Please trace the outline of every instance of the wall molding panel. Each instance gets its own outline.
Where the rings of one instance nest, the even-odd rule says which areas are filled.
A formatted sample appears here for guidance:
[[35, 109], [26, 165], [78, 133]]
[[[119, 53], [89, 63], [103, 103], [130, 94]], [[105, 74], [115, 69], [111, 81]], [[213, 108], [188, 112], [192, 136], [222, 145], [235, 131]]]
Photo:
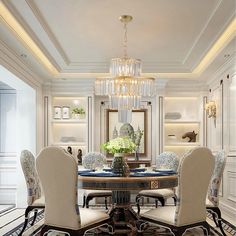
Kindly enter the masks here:
[[208, 96], [208, 100], [215, 100], [217, 105], [217, 117], [218, 121], [215, 128], [213, 125], [208, 125], [208, 145], [214, 152], [223, 149], [227, 156], [226, 165], [224, 171], [222, 182], [222, 194], [220, 198], [220, 208], [224, 217], [224, 214], [235, 222], [236, 215], [236, 147], [236, 135], [235, 131], [236, 125], [236, 113], [235, 109], [236, 97], [236, 72], [235, 63], [236, 55], [234, 54], [210, 79], [209, 87], [210, 91]]

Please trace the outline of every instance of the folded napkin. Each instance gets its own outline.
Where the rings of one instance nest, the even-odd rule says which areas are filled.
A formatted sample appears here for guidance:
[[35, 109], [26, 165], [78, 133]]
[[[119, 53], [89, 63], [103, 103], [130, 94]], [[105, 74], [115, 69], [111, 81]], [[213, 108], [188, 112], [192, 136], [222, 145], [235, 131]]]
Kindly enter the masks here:
[[177, 172], [173, 170], [169, 170], [165, 169], [167, 170], [158, 169], [154, 171], [157, 172], [165, 174], [177, 174]]
[[78, 174], [79, 176], [82, 172], [83, 173], [93, 172], [95, 170], [87, 169], [80, 169], [78, 170]]
[[118, 177], [119, 175], [120, 174], [116, 174], [111, 172], [83, 172], [85, 173], [81, 173], [80, 176], [88, 176], [103, 177]]
[[134, 168], [129, 170], [131, 171], [129, 172], [143, 172], [147, 169], [143, 168]]
[[139, 172], [135, 173], [131, 173], [130, 176], [131, 177], [149, 177], [162, 176], [166, 176], [176, 174], [174, 173], [158, 172]]

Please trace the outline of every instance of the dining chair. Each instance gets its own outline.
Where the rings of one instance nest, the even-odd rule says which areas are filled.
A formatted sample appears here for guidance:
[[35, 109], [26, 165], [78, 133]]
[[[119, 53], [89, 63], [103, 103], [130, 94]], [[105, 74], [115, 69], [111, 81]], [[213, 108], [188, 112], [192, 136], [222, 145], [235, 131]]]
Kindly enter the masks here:
[[199, 227], [203, 229], [205, 235], [209, 235], [210, 231], [210, 227], [206, 221], [206, 208], [205, 201], [210, 180], [211, 176], [213, 172], [214, 164], [214, 158], [211, 152], [208, 148], [204, 147], [198, 147], [185, 154], [181, 159], [178, 172], [178, 182], [179, 184], [177, 188], [177, 206], [171, 206], [159, 207], [148, 211], [140, 215], [142, 220], [146, 222], [151, 222], [169, 230], [170, 230], [173, 235], [178, 236], [183, 235], [188, 229], [193, 228]]
[[226, 157], [224, 152], [225, 151], [221, 150], [214, 155], [215, 159], [215, 165], [212, 177], [211, 178], [206, 201], [206, 207], [207, 211], [211, 213], [214, 221], [217, 227], [219, 227], [223, 235], [226, 236], [226, 235], [223, 229], [222, 224], [221, 212], [219, 208], [219, 195], [220, 185], [223, 174], [226, 161]]
[[[97, 168], [102, 169], [107, 162], [106, 158], [102, 153], [96, 152], [88, 152], [82, 159], [82, 165], [87, 169], [96, 170]], [[107, 198], [112, 196], [112, 191], [106, 190], [84, 190], [83, 201], [83, 207], [89, 208], [89, 202], [94, 198], [99, 198], [104, 197], [105, 199], [105, 208], [108, 209], [107, 204]]]
[[57, 147], [45, 147], [39, 154], [36, 160], [36, 166], [42, 185], [45, 195], [45, 211], [44, 224], [40, 233], [42, 235], [52, 231], [63, 232], [72, 236], [75, 235], [83, 235], [90, 230], [102, 226], [108, 226], [109, 231], [113, 231], [112, 227], [110, 224], [110, 219], [109, 215], [101, 211], [83, 208], [79, 208], [77, 201], [77, 183], [78, 179], [77, 168], [77, 164], [74, 158], [61, 148]]
[[32, 211], [34, 211], [34, 216], [31, 225], [33, 225], [36, 219], [38, 211], [38, 209], [44, 209], [45, 207], [45, 201], [41, 188], [40, 183], [36, 169], [35, 162], [35, 158], [33, 154], [29, 151], [24, 149], [21, 153], [20, 158], [21, 165], [24, 175], [26, 183], [27, 189], [27, 203], [28, 205], [25, 211], [25, 218], [24, 225], [20, 233], [21, 236], [23, 233], [28, 223], [31, 210]]
[[[136, 197], [136, 204], [138, 211], [138, 215], [140, 212], [140, 200], [144, 198], [145, 197], [150, 198], [154, 198], [155, 200], [156, 208], [158, 205], [158, 201], [160, 201], [161, 205], [164, 206], [167, 199], [169, 198], [173, 198], [175, 206], [176, 204], [176, 199], [175, 188], [171, 188], [173, 189], [162, 189], [148, 190], [144, 190], [140, 191]], [[156, 159], [156, 163], [157, 169], [170, 169], [174, 171], [177, 171], [179, 163], [179, 157], [173, 152], [164, 152], [159, 155], [158, 155]]]

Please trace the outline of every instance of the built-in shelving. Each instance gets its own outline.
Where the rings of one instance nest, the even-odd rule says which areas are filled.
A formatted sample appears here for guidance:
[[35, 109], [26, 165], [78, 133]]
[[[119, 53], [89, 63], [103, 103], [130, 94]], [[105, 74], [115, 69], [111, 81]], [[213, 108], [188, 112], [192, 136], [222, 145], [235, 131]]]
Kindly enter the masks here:
[[165, 144], [166, 148], [168, 146], [188, 146], [192, 147], [196, 146], [200, 146], [200, 142], [166, 142]]
[[52, 119], [51, 122], [54, 123], [74, 123], [83, 124], [87, 124], [87, 121], [84, 119], [78, 120], [80, 119]]
[[189, 124], [200, 123], [200, 121], [196, 120], [165, 120], [165, 124]]
[[[197, 97], [164, 97], [164, 104], [163, 135], [163, 151], [171, 151], [181, 156], [187, 151], [192, 148], [202, 145], [202, 119], [201, 114], [202, 116], [201, 110], [202, 112], [200, 97], [196, 96]], [[186, 137], [186, 133], [194, 132], [196, 134], [196, 141], [188, 142], [190, 138]]]
[[[88, 97], [52, 96], [51, 101], [51, 109], [49, 115], [50, 127], [49, 144], [53, 146], [58, 146], [62, 147], [66, 149], [70, 146], [72, 150], [72, 154], [76, 159], [79, 149], [81, 149], [83, 155], [89, 151], [89, 139], [90, 141], [89, 132], [90, 134], [89, 125], [90, 120], [89, 117], [89, 101]], [[72, 112], [74, 108], [83, 108], [86, 114], [82, 116], [82, 118]], [[64, 114], [63, 108], [66, 108], [66, 114]], [[58, 113], [55, 112], [58, 111]]]

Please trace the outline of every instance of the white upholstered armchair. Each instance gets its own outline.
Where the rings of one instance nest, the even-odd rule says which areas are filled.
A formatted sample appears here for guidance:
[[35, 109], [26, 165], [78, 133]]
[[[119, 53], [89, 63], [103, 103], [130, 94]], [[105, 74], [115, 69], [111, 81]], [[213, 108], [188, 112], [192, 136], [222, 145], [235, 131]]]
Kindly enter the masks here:
[[220, 185], [226, 161], [226, 157], [224, 152], [223, 150], [218, 152], [214, 155], [215, 159], [215, 166], [213, 174], [211, 178], [210, 184], [208, 189], [208, 193], [207, 197], [206, 204], [207, 211], [211, 213], [213, 217], [215, 223], [217, 227], [219, 227], [223, 235], [226, 236], [225, 232], [223, 230], [222, 223], [221, 212], [219, 208], [219, 193]]
[[[105, 163], [106, 165], [107, 163], [106, 158], [102, 153], [96, 152], [88, 152], [82, 159], [82, 164], [85, 168], [90, 169], [103, 168]], [[104, 197], [105, 199], [105, 205], [106, 209], [108, 209], [107, 204], [107, 198], [112, 196], [112, 191], [106, 190], [84, 190], [83, 201], [83, 207], [89, 208], [89, 202], [94, 198], [99, 198]]]
[[74, 158], [63, 150], [62, 148], [54, 147], [47, 147], [40, 152], [36, 160], [36, 165], [45, 195], [45, 218], [43, 227], [41, 231], [41, 235], [50, 231], [62, 231], [70, 234], [71, 236], [76, 235], [82, 235], [87, 231], [102, 225], [106, 225], [110, 220], [108, 214], [95, 210], [80, 208], [77, 204], [77, 182], [78, 178], [77, 173], [77, 164]]
[[40, 183], [36, 169], [35, 162], [35, 158], [33, 154], [29, 151], [24, 149], [21, 153], [20, 160], [26, 183], [27, 189], [27, 201], [28, 205], [25, 211], [25, 220], [24, 225], [20, 234], [21, 235], [24, 231], [27, 225], [29, 220], [29, 216], [31, 211], [34, 211], [34, 216], [31, 225], [33, 225], [36, 219], [38, 211], [38, 209], [42, 209], [45, 208], [45, 201], [41, 188]]
[[[158, 201], [160, 201], [162, 206], [164, 206], [167, 199], [169, 198], [173, 198], [175, 206], [176, 204], [176, 198], [175, 189], [157, 189], [153, 190], [144, 190], [140, 191], [136, 197], [136, 203], [138, 211], [139, 214], [140, 212], [140, 200], [145, 197], [152, 198], [154, 198], [156, 203], [156, 208], [158, 204]], [[170, 169], [174, 171], [177, 171], [179, 163], [179, 157], [173, 152], [162, 152], [156, 159], [156, 165], [158, 169]]]
[[208, 148], [199, 147], [192, 150], [181, 158], [180, 163], [178, 174], [178, 178], [179, 184], [177, 188], [177, 206], [169, 206], [161, 207], [148, 211], [141, 215], [141, 220], [152, 222], [163, 227], [169, 229], [176, 236], [183, 235], [188, 228], [199, 227], [203, 229], [205, 235], [209, 234], [210, 229], [208, 224], [206, 221], [206, 207], [205, 202], [207, 191], [214, 166], [214, 158], [211, 152]]

